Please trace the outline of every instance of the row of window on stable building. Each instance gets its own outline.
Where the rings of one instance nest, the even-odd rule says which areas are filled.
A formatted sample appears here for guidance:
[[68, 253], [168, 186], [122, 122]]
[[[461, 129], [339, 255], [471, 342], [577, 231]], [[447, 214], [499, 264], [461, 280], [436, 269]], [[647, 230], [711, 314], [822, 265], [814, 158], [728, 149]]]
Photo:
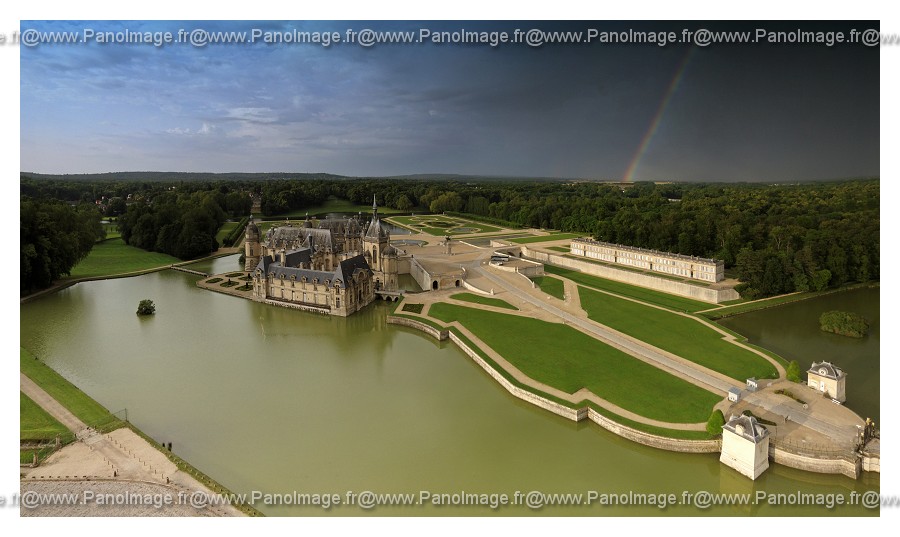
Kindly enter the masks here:
[[716, 269], [712, 265], [693, 262], [676, 260], [662, 256], [642, 255], [632, 254], [626, 251], [622, 252], [608, 249], [604, 250], [586, 250], [583, 255], [588, 255], [586, 252], [597, 253], [600, 258], [611, 261], [637, 260], [641, 261], [652, 262], [656, 265], [662, 264], [667, 265], [696, 266], [699, 270], [708, 271], [712, 271]]

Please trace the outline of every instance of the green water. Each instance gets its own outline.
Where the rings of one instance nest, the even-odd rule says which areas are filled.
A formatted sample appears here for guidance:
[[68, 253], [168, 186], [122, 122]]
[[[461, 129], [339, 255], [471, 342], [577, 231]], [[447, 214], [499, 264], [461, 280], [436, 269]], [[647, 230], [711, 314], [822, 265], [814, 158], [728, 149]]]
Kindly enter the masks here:
[[[576, 424], [512, 397], [452, 344], [440, 344], [416, 331], [383, 323], [391, 305], [379, 301], [360, 314], [344, 319], [267, 306], [195, 288], [196, 276], [169, 270], [139, 277], [82, 283], [21, 307], [20, 343], [111, 410], [127, 409], [130, 420], [157, 441], [173, 443], [173, 451], [236, 492], [338, 494], [345, 498], [347, 491], [385, 493], [506, 493], [541, 491], [547, 493], [674, 493], [681, 499], [683, 491], [847, 494], [851, 491], [879, 490], [879, 476], [866, 474], [862, 480], [808, 473], [773, 465], [756, 483], [719, 464], [716, 455], [677, 454], [636, 445], [587, 422]], [[596, 503], [590, 506], [548, 507], [535, 511], [525, 507], [379, 507], [372, 509], [256, 506], [269, 515], [673, 515], [835, 515], [878, 514], [858, 507], [829, 510], [817, 507], [729, 506], [703, 510], [684, 505], [661, 510], [651, 506], [604, 507]], [[154, 299], [158, 314], [148, 319], [133, 314], [139, 299]], [[209, 262], [212, 273], [238, 269], [236, 256]]]
[[[728, 318], [718, 321], [723, 325], [747, 337], [750, 342], [776, 352], [787, 360], [797, 360], [806, 379], [805, 372], [814, 361], [829, 361], [842, 368], [848, 373], [846, 386], [847, 400], [845, 405], [864, 418], [871, 417], [878, 422], [880, 413], [880, 289], [876, 287], [846, 291]], [[819, 316], [830, 309], [854, 312], [863, 315], [870, 323], [869, 335], [860, 339], [847, 337], [821, 331], [819, 327]]]

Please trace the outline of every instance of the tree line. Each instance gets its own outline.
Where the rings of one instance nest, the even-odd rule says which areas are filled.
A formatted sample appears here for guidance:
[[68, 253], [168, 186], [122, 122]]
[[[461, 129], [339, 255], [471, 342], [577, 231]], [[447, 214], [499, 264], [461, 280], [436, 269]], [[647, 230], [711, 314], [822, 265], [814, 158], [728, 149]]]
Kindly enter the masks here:
[[101, 192], [109, 198], [131, 196], [120, 222], [126, 243], [188, 259], [213, 246], [212, 237], [225, 216], [241, 217], [249, 213], [250, 194], [260, 197], [263, 216], [276, 216], [320, 204], [331, 196], [344, 199], [367, 206], [375, 195], [376, 203], [403, 211], [464, 213], [488, 221], [582, 233], [603, 241], [724, 260], [728, 273], [742, 280], [738, 290], [747, 298], [834, 287], [853, 281], [878, 280], [880, 272], [879, 180], [875, 179], [783, 185], [752, 184], [618, 183], [539, 181], [490, 181], [472, 177], [431, 179], [343, 178], [319, 175], [297, 177], [184, 182], [78, 181], [22, 178], [23, 193], [95, 200]]
[[25, 294], [50, 286], [54, 280], [70, 273], [71, 269], [88, 254], [95, 242], [105, 236], [105, 232], [100, 222], [100, 215], [92, 205], [80, 205], [76, 207], [57, 200], [45, 199], [40, 200], [24, 197], [20, 201], [20, 293]]

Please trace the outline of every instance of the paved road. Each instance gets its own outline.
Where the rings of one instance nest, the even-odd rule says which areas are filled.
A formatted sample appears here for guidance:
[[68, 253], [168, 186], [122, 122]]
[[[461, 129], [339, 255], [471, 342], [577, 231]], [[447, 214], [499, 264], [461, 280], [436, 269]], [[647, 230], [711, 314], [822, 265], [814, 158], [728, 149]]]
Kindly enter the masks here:
[[[793, 422], [813, 430], [828, 437], [837, 444], [853, 445], [857, 432], [856, 424], [850, 422], [849, 411], [845, 419], [840, 421], [834, 417], [831, 422], [817, 416], [793, 401], [789, 401], [783, 396], [766, 392], [762, 393], [748, 393], [744, 394], [744, 401], [786, 418]], [[859, 424], [864, 423], [859, 418]], [[829, 402], [825, 404], [834, 404]]]
[[568, 323], [579, 327], [600, 339], [623, 349], [628, 353], [644, 358], [668, 369], [673, 370], [696, 381], [712, 391], [727, 394], [728, 390], [734, 387], [742, 389], [742, 385], [726, 381], [666, 356], [653, 349], [626, 338], [611, 330], [594, 323], [588, 320], [577, 317], [531, 295], [517, 288], [513, 284], [483, 268], [481, 264], [482, 260], [490, 255], [490, 250], [482, 257], [472, 261], [468, 269], [486, 278], [496, 285], [511, 293], [517, 297], [553, 314]]

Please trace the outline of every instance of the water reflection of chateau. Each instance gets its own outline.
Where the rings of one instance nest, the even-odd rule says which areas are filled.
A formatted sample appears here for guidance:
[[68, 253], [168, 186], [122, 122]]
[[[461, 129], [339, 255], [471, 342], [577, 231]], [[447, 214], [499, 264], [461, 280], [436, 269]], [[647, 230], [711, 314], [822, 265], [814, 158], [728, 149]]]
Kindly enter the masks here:
[[288, 225], [270, 229], [262, 240], [257, 225], [251, 220], [246, 230], [245, 251], [245, 270], [252, 278], [252, 295], [254, 300], [284, 306], [342, 316], [348, 316], [369, 304], [375, 299], [376, 291], [396, 292], [398, 288], [398, 250], [390, 245], [390, 235], [381, 222], [373, 199], [373, 218], [366, 228], [358, 217], [317, 221], [315, 227], [308, 217], [300, 227]]

